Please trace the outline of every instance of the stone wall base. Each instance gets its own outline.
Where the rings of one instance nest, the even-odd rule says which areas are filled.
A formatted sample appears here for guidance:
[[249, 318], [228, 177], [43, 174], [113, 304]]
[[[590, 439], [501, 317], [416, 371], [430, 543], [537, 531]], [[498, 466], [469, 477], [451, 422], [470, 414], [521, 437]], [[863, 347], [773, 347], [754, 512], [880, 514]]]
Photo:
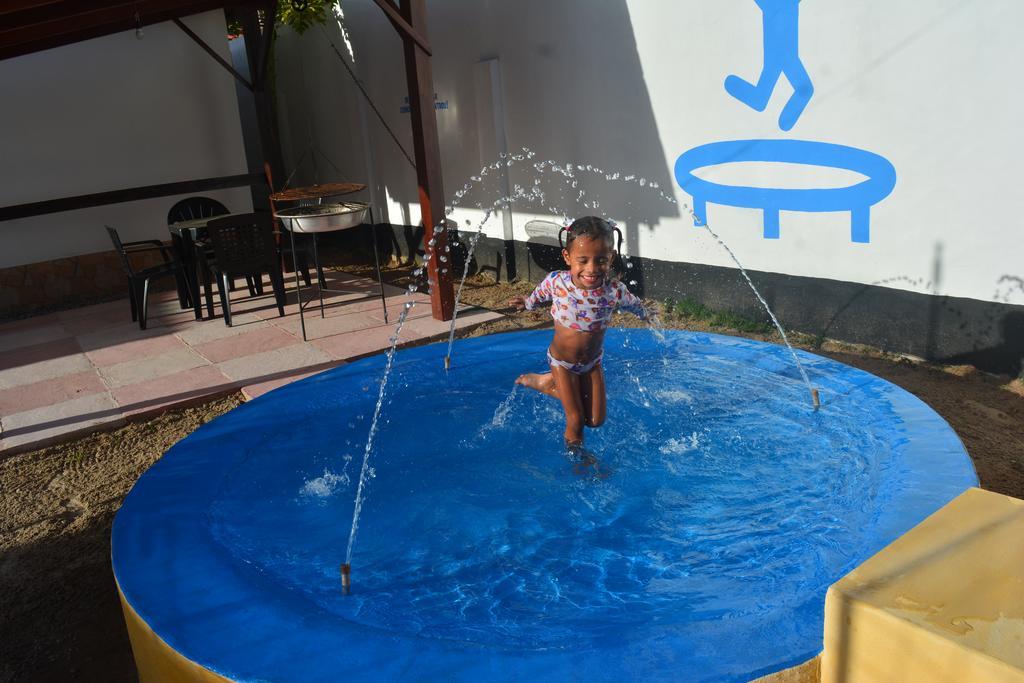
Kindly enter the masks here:
[[[52, 309], [63, 309], [101, 300], [128, 297], [127, 277], [117, 253], [112, 250], [0, 269], [0, 319], [22, 317]], [[158, 264], [161, 260], [158, 251], [133, 255], [133, 266], [139, 269]], [[175, 285], [173, 278], [167, 277], [154, 281], [151, 288], [155, 291], [173, 289]]]

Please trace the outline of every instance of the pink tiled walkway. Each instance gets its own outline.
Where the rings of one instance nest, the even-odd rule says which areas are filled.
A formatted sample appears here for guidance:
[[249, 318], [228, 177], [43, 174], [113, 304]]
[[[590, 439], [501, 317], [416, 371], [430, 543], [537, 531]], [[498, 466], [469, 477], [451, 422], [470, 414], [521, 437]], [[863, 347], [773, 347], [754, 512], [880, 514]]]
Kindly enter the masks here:
[[[263, 296], [251, 298], [243, 287], [232, 296], [233, 328], [225, 326], [215, 297], [215, 318], [195, 322], [191, 310], [181, 311], [172, 292], [151, 295], [149, 329], [142, 331], [131, 321], [127, 299], [0, 324], [0, 453], [19, 451], [67, 439], [78, 434], [122, 423], [128, 418], [145, 415], [240, 389], [250, 399], [284, 384], [359, 357], [387, 349], [404, 301], [416, 301], [400, 337], [402, 344], [448, 334], [448, 324], [433, 320], [425, 294], [407, 299], [401, 289], [385, 286], [390, 322], [384, 324], [377, 283], [342, 273], [328, 273], [330, 287], [352, 291], [327, 297], [324, 319], [317, 305], [306, 306], [307, 343], [302, 340], [297, 306], [291, 289], [285, 317], [279, 317], [268, 283]], [[499, 314], [479, 309], [459, 309], [459, 328], [499, 318]]]

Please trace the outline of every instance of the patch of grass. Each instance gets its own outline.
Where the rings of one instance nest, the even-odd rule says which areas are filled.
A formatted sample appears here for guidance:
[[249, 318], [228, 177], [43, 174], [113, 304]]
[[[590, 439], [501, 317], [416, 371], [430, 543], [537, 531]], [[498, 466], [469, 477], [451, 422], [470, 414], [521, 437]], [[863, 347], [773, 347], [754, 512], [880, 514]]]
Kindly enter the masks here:
[[787, 330], [787, 336], [790, 342], [795, 345], [819, 350], [822, 349], [826, 341], [826, 338], [821, 332], [813, 335], [791, 330]]
[[736, 330], [747, 333], [768, 334], [774, 329], [771, 323], [754, 320], [732, 312], [712, 309], [691, 298], [686, 298], [678, 301], [670, 299], [665, 302], [666, 310], [685, 318], [706, 323], [711, 327]]

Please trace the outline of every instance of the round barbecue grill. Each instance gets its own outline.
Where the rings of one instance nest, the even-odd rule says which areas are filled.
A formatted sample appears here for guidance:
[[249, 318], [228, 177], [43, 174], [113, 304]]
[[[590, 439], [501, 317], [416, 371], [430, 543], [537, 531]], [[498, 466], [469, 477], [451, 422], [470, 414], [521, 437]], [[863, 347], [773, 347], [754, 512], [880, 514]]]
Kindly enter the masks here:
[[316, 233], [347, 229], [361, 225], [365, 220], [369, 211], [369, 204], [361, 202], [342, 202], [292, 207], [276, 212], [277, 217], [283, 220], [285, 227], [297, 233]]
[[[347, 294], [354, 293], [346, 290], [325, 287], [317, 246], [317, 234], [356, 227], [368, 222], [373, 230], [373, 250], [384, 320], [387, 325], [388, 319], [387, 305], [376, 242], [376, 228], [369, 203], [362, 202], [323, 203], [324, 198], [349, 194], [366, 189], [366, 184], [347, 183], [328, 183], [283, 190], [269, 195], [275, 215], [289, 231], [296, 276], [295, 282], [303, 339], [307, 340], [304, 312], [306, 305], [318, 300], [322, 318], [325, 318], [324, 303], [324, 292]], [[295, 233], [311, 235], [313, 256], [318, 275], [315, 300], [304, 301], [297, 271]], [[278, 202], [292, 202], [296, 204], [280, 210], [274, 205]]]

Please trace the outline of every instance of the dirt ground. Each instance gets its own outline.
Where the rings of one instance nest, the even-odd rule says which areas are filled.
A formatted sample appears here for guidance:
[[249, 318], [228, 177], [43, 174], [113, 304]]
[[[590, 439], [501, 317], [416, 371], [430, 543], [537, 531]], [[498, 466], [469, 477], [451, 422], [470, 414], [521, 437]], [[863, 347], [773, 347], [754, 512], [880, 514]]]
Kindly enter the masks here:
[[[209, 421], [237, 406], [243, 399], [236, 395], [48, 448], [0, 459], [0, 681], [134, 681], [136, 674], [110, 567], [110, 530], [115, 513], [136, 479], [176, 442]], [[924, 400], [956, 430], [972, 459], [984, 488], [1024, 499], [1024, 387], [1020, 380], [983, 373], [969, 366], [939, 366], [866, 348], [794, 335], [796, 345], [878, 375], [902, 387]], [[462, 301], [505, 312], [509, 297], [531, 291], [529, 283], [498, 284], [483, 275], [468, 280]], [[460, 336], [476, 336], [551, 325], [546, 312], [522, 313], [479, 327]], [[664, 315], [664, 326], [732, 334], [741, 333], [676, 313]], [[384, 278], [402, 285], [405, 270], [391, 269]], [[776, 334], [741, 334], [746, 337], [778, 342]], [[625, 315], [619, 322], [630, 325], [631, 318]]]

